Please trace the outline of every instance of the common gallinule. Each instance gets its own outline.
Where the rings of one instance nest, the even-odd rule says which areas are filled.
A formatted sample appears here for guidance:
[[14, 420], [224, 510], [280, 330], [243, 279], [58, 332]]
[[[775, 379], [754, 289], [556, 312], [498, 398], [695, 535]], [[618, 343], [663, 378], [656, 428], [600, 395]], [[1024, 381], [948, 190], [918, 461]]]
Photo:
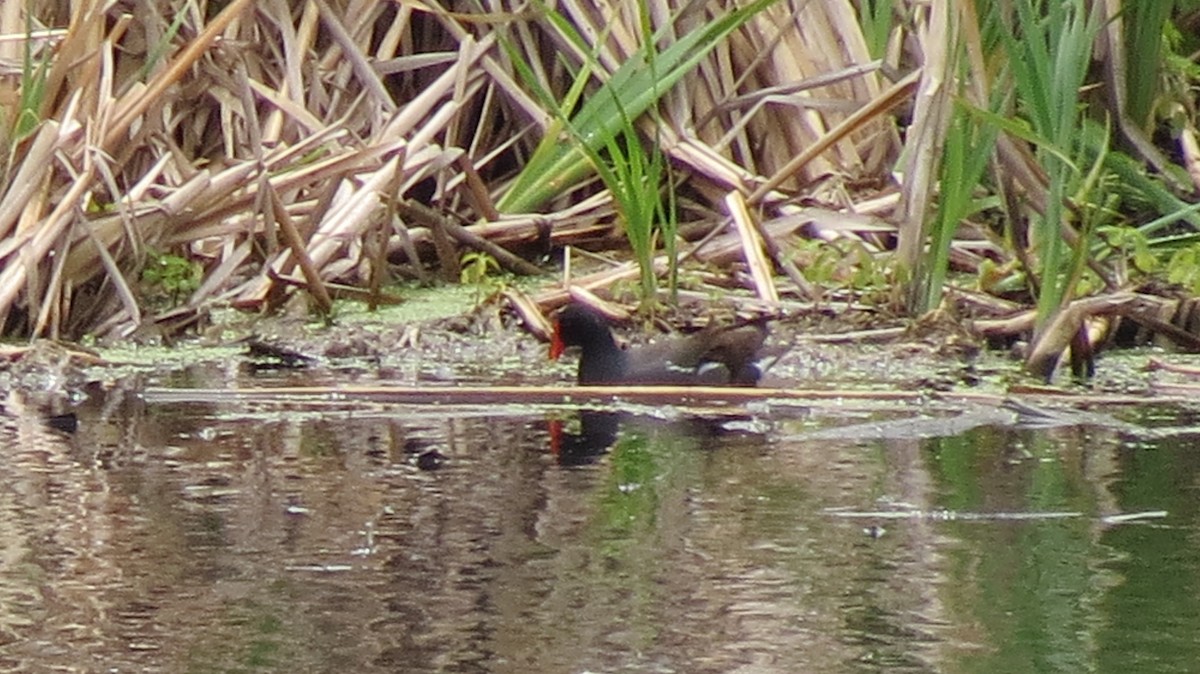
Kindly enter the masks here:
[[581, 349], [578, 377], [579, 385], [627, 384], [665, 385], [755, 386], [762, 373], [754, 361], [766, 338], [766, 326], [762, 322], [731, 326], [711, 325], [696, 333], [640, 347], [625, 349], [618, 345], [605, 318], [587, 305], [573, 303], [561, 310], [554, 320], [554, 330], [550, 352], [551, 358], [557, 359], [566, 347], [577, 346]]

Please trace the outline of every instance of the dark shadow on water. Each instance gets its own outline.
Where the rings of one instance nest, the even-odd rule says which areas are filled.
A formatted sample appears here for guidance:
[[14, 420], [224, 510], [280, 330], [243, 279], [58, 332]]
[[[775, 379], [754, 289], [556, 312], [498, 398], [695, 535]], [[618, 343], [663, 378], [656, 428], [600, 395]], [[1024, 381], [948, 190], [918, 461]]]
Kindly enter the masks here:
[[[550, 451], [562, 466], [575, 466], [590, 465], [607, 454], [623, 433], [630, 434], [670, 435], [694, 440], [697, 450], [719, 446], [722, 438], [736, 434], [728, 428], [730, 422], [745, 418], [737, 416], [718, 417], [686, 416], [667, 420], [624, 411], [581, 409], [565, 422], [559, 419], [551, 419], [548, 426], [550, 435]], [[741, 435], [759, 435], [752, 433], [737, 432]]]
[[576, 466], [592, 464], [600, 457], [607, 453], [609, 449], [617, 440], [621, 424], [621, 413], [608, 411], [580, 410], [576, 415], [578, 422], [578, 432], [566, 430], [564, 422], [558, 419], [551, 419], [549, 423], [550, 443], [550, 451], [562, 466]]

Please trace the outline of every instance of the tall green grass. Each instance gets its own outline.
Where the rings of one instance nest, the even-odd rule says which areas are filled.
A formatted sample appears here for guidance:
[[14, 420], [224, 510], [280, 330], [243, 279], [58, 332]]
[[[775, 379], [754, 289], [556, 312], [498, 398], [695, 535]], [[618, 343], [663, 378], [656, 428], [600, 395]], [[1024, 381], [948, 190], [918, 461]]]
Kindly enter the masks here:
[[873, 58], [884, 58], [892, 30], [894, 15], [896, 9], [894, 0], [856, 0], [859, 17], [859, 22], [870, 53]]
[[1069, 250], [1062, 235], [1064, 224], [1068, 221], [1067, 198], [1078, 197], [1085, 175], [1075, 161], [1081, 153], [1080, 143], [1082, 119], [1080, 93], [1090, 61], [1092, 46], [1100, 27], [1098, 15], [1090, 11], [1086, 0], [1015, 0], [1015, 24], [1004, 35], [1003, 40], [1020, 106], [1018, 112], [1028, 121], [1032, 133], [1042, 141], [1037, 146], [1037, 157], [1049, 178], [1045, 212], [1033, 224], [1032, 239], [1035, 243], [1038, 263], [1036, 273], [1039, 279], [1037, 310], [1039, 331], [1072, 294], [1079, 275], [1072, 273], [1074, 255], [1086, 252], [1088, 241], [1082, 240], [1078, 251]]
[[[745, 6], [725, 13], [673, 41], [659, 52], [657, 46], [667, 35], [670, 27], [661, 28], [600, 85], [600, 91], [595, 92], [571, 115], [571, 105], [554, 105], [554, 96], [540, 87], [535, 75], [518, 54], [512, 60], [526, 84], [534, 88], [534, 93], [560, 117], [568, 115], [582, 143], [562, 143], [560, 135], [566, 124], [551, 125], [518, 176], [498, 202], [497, 207], [501, 213], [515, 213], [531, 211], [592, 175], [594, 164], [586, 150], [597, 151], [606, 147], [628, 124], [628, 120], [636, 120], [653, 105], [726, 36], [776, 0], [757, 0]], [[547, 8], [548, 17], [558, 25], [568, 39], [576, 41], [584, 53], [591, 53], [593, 49], [565, 18]]]
[[1126, 113], [1138, 125], [1144, 129], [1149, 129], [1159, 89], [1159, 80], [1163, 50], [1164, 26], [1172, 14], [1176, 0], [1154, 0], [1152, 1], [1126, 2], [1123, 14], [1125, 25], [1124, 33], [1126, 54]]
[[940, 194], [931, 234], [931, 257], [921, 262], [923, 267], [914, 278], [926, 280], [924, 304], [919, 308], [922, 312], [931, 310], [940, 303], [949, 265], [950, 250], [959, 223], [984, 208], [990, 200], [977, 198], [976, 189], [987, 170], [997, 134], [997, 127], [972, 116], [968, 104], [959, 98], [947, 131], [939, 178]]
[[52, 61], [49, 48], [44, 50], [44, 54], [40, 59], [35, 55], [34, 42], [34, 29], [32, 16], [29, 12], [26, 16], [26, 33], [24, 43], [20, 97], [12, 137], [15, 141], [19, 141], [35, 130], [42, 120], [41, 111], [45, 97], [45, 88]]
[[[669, 286], [672, 302], [676, 296], [677, 263], [676, 256], [677, 218], [674, 206], [674, 193], [668, 175], [669, 165], [657, 139], [661, 120], [652, 106], [648, 111], [654, 122], [655, 135], [648, 144], [643, 142], [634, 120], [630, 118], [619, 100], [613, 101], [620, 113], [622, 124], [617, 135], [607, 142], [603, 152], [596, 152], [588, 147], [578, 129], [571, 125], [573, 137], [587, 155], [614, 200], [623, 230], [639, 265], [639, 285], [644, 305], [652, 305], [657, 295], [658, 281], [654, 261], [658, 243], [662, 242], [668, 263]], [[640, 33], [645, 44], [650, 44], [654, 38], [647, 2], [638, 2]], [[653, 74], [657, 69], [655, 50], [649, 50], [646, 68]], [[612, 89], [605, 89], [599, 95], [613, 95]]]
[[[654, 262], [657, 245], [662, 244], [669, 265], [668, 282], [672, 299], [676, 296], [678, 275], [676, 258], [677, 218], [669, 164], [658, 142], [657, 131], [660, 121], [652, 106], [713, 47], [741, 24], [775, 0], [759, 0], [751, 5], [718, 17], [678, 39], [660, 52], [656, 47], [666, 30], [654, 32], [647, 2], [638, 2], [642, 47], [605, 81], [575, 110], [592, 75], [600, 66], [596, 57], [607, 31], [592, 45], [562, 14], [547, 8], [547, 17], [561, 34], [589, 56], [576, 75], [572, 87], [559, 102], [541, 86], [532, 70], [514, 53], [513, 63], [522, 79], [552, 112], [554, 120], [528, 162], [497, 207], [502, 212], [517, 212], [536, 208], [594, 173], [599, 176], [613, 197], [623, 231], [638, 262], [643, 303], [652, 303], [659, 287]], [[638, 118], [648, 112], [654, 120], [655, 136], [645, 143], [638, 131]], [[562, 134], [568, 134], [570, 142], [562, 143]]]
[[677, 223], [672, 187], [669, 183], [665, 155], [654, 142], [647, 149], [631, 119], [628, 124], [617, 137], [610, 140], [603, 153], [588, 151], [596, 170], [614, 199], [623, 230], [629, 242], [639, 266], [640, 289], [644, 303], [655, 299], [658, 284], [654, 260], [658, 243], [662, 242], [669, 265], [669, 285], [674, 299], [677, 274], [676, 254]]

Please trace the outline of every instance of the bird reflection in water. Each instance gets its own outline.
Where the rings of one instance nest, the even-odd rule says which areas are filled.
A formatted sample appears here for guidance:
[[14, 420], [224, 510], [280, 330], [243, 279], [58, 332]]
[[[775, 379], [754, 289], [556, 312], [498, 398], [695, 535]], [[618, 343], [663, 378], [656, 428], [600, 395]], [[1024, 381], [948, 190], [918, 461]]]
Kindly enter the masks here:
[[664, 437], [687, 438], [693, 441], [694, 448], [700, 450], [729, 446], [731, 436], [761, 439], [767, 423], [752, 416], [738, 414], [714, 416], [685, 416], [669, 420], [649, 417], [627, 412], [587, 410], [579, 410], [578, 432], [566, 431], [563, 419], [554, 419], [549, 422], [550, 450], [561, 466], [580, 466], [594, 463], [609, 452], [621, 437], [623, 424], [626, 432], [643, 437]]
[[550, 420], [551, 452], [557, 457], [559, 464], [566, 466], [592, 464], [609, 449], [617, 440], [620, 428], [620, 413], [608, 411], [579, 410], [579, 433], [571, 433], [564, 430], [562, 420]]

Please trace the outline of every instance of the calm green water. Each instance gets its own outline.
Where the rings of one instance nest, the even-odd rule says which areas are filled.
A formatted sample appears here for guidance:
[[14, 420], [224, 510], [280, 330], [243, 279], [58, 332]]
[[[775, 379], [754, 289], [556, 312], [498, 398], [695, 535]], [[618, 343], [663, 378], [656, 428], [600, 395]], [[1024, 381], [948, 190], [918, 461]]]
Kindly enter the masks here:
[[[952, 415], [948, 409], [890, 405], [884, 410], [786, 408], [735, 419], [662, 422], [637, 415], [580, 418], [576, 411], [340, 405], [323, 407], [154, 404], [117, 385], [78, 408], [79, 429], [70, 435], [40, 423], [39, 410], [10, 399], [0, 420], [4, 485], [0, 490], [0, 669], [10, 671], [319, 672], [1192, 672], [1200, 661], [1200, 430], [1191, 410], [1111, 410], [1115, 418], [1153, 430], [1101, 423], [1044, 428], [980, 427], [956, 436], [862, 431], [872, 421]], [[1112, 522], [1107, 516], [1165, 510], [1165, 516]], [[558, 421], [569, 435], [552, 441]]]

